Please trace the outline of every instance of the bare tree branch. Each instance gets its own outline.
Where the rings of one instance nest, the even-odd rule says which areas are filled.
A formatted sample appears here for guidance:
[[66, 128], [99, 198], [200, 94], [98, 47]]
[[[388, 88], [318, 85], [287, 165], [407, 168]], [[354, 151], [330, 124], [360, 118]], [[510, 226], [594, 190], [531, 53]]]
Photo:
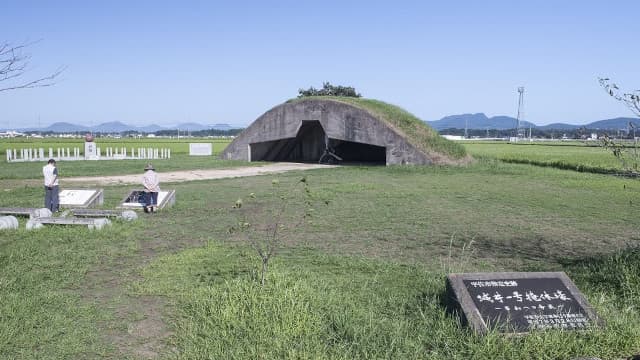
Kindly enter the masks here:
[[617, 100], [623, 102], [636, 116], [640, 117], [640, 90], [635, 90], [632, 92], [626, 93], [622, 92], [616, 84], [611, 82], [610, 78], [598, 78], [599, 83], [605, 90], [608, 94]]
[[7, 43], [0, 44], [0, 92], [5, 91], [30, 88], [51, 86], [55, 84], [55, 80], [67, 67], [60, 67], [50, 75], [35, 79], [21, 82], [16, 80], [24, 75], [28, 70], [31, 58], [31, 54], [22, 52], [28, 47], [36, 43], [37, 41], [24, 44], [14, 45]]

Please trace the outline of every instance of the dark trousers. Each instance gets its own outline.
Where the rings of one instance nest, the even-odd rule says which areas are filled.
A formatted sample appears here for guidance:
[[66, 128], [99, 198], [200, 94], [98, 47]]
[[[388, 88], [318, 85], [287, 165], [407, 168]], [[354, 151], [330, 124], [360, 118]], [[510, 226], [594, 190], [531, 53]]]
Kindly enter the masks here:
[[157, 206], [158, 194], [158, 192], [146, 192], [145, 195], [145, 206]]
[[59, 209], [59, 186], [47, 187], [45, 185], [45, 196], [44, 207], [47, 208], [52, 212], [58, 211]]

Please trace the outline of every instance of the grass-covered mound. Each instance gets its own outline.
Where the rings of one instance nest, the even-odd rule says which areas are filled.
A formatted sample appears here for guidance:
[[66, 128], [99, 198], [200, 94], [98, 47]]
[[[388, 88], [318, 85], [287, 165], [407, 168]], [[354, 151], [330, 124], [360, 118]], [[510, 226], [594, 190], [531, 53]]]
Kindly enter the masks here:
[[398, 133], [406, 138], [408, 142], [424, 153], [429, 155], [436, 160], [436, 163], [468, 163], [471, 159], [466, 150], [462, 145], [446, 139], [439, 135], [439, 133], [417, 117], [409, 112], [395, 105], [392, 105], [379, 100], [347, 97], [321, 96], [315, 96], [313, 97], [305, 97], [289, 100], [290, 103], [308, 100], [327, 100], [339, 102], [351, 105], [366, 111], [375, 117], [383, 121], [390, 127]]

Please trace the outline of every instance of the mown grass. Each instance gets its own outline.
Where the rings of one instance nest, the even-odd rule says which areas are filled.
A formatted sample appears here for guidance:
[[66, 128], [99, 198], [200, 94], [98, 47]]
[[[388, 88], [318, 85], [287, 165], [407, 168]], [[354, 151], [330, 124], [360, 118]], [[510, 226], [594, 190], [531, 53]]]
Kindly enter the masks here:
[[[171, 171], [224, 168], [248, 166], [257, 166], [264, 163], [257, 162], [247, 163], [242, 161], [228, 160], [221, 160], [213, 156], [190, 156], [186, 154], [172, 155], [170, 159], [138, 160], [110, 160], [88, 161], [69, 161], [59, 160], [56, 164], [58, 169], [61, 186], [64, 186], [64, 178], [79, 176], [90, 176], [136, 174], [142, 173], [147, 163], [151, 162], [159, 173]], [[32, 179], [41, 176], [43, 166], [47, 163], [39, 162], [5, 163], [0, 165], [0, 179]]]
[[550, 143], [519, 143], [473, 142], [464, 144], [465, 148], [475, 157], [482, 158], [492, 158], [507, 162], [544, 166], [577, 171], [597, 173], [621, 173], [623, 169], [622, 163], [609, 151], [596, 144], [586, 145], [582, 143], [562, 143], [558, 144]]
[[[314, 193], [331, 203], [315, 208], [313, 222], [284, 241], [271, 265], [265, 289], [258, 286], [259, 257], [246, 244], [229, 235], [227, 230], [237, 219], [231, 207], [238, 198], [254, 193], [264, 207], [278, 206], [280, 200], [261, 197], [271, 190], [273, 176], [168, 184], [164, 187], [177, 189], [177, 204], [172, 208], [136, 222], [120, 224], [100, 232], [65, 228], [0, 233], [0, 294], [22, 300], [38, 293], [56, 293], [60, 301], [38, 301], [35, 307], [13, 299], [12, 307], [0, 313], [0, 358], [40, 358], [49, 351], [51, 358], [119, 357], [112, 344], [99, 342], [104, 332], [99, 320], [116, 316], [112, 310], [82, 300], [87, 291], [77, 285], [87, 281], [87, 272], [114, 264], [140, 265], [141, 279], [123, 279], [131, 295], [157, 295], [170, 299], [166, 320], [174, 333], [168, 340], [166, 358], [300, 358], [567, 359], [586, 355], [619, 359], [640, 352], [638, 257], [638, 225], [634, 218], [640, 204], [640, 185], [636, 180], [485, 160], [465, 168], [437, 167], [350, 167], [304, 172]], [[447, 313], [441, 303], [447, 272], [504, 271], [566, 271], [608, 324], [606, 328], [581, 332], [548, 331], [515, 338], [494, 333], [480, 338], [459, 324], [458, 317]], [[0, 192], [0, 203], [40, 204], [41, 189], [27, 186]], [[46, 328], [57, 336], [44, 338], [38, 326], [19, 326], [47, 321], [46, 314], [54, 314], [59, 321]], [[106, 187], [105, 208], [113, 207], [123, 196], [121, 187]], [[160, 257], [148, 264], [138, 249], [153, 242]], [[284, 187], [294, 184], [304, 173], [296, 172], [277, 176]], [[77, 320], [79, 335], [69, 331], [53, 331]], [[299, 192], [291, 191], [290, 198], [301, 199]], [[289, 220], [300, 214], [286, 213]]]
[[[221, 160], [216, 157], [229, 143], [231, 139], [206, 139], [202, 138], [190, 139], [125, 139], [99, 138], [95, 142], [103, 148], [110, 147], [126, 147], [128, 153], [131, 148], [145, 147], [166, 148], [171, 149], [171, 159], [156, 159], [152, 161], [157, 170], [161, 172], [166, 171], [189, 170], [257, 165], [258, 163], [248, 164], [245, 162]], [[58, 159], [57, 163], [60, 178], [76, 176], [91, 176], [133, 174], [140, 173], [149, 160], [111, 160], [89, 161], [66, 161]], [[55, 154], [58, 147], [70, 148], [79, 147], [83, 150], [84, 143], [82, 139], [60, 139], [56, 138], [34, 139], [14, 138], [10, 139], [0, 139], [0, 153], [5, 154], [6, 149], [39, 148], [44, 148], [47, 155], [49, 147], [54, 149]], [[39, 178], [45, 162], [27, 162], [7, 163], [4, 155], [0, 160], [0, 180], [7, 179], [17, 180]], [[209, 142], [213, 144], [213, 156], [189, 156], [189, 142]]]
[[83, 288], [86, 284], [86, 273], [99, 263], [109, 263], [116, 259], [129, 254], [135, 247], [135, 242], [129, 237], [132, 228], [115, 223], [107, 232], [91, 232], [85, 228], [62, 227], [58, 228], [47, 228], [37, 231], [28, 231], [23, 228], [16, 231], [0, 230], [0, 359], [67, 359], [100, 358], [114, 351], [113, 346], [103, 342], [98, 324], [110, 318], [112, 314], [83, 299]]

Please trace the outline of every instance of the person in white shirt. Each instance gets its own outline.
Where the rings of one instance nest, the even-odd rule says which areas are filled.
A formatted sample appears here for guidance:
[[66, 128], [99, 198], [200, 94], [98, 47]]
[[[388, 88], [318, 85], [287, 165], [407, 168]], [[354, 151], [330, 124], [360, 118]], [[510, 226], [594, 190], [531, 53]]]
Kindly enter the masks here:
[[145, 197], [143, 206], [145, 212], [153, 212], [156, 210], [157, 206], [158, 193], [160, 190], [158, 177], [152, 164], [146, 164], [148, 165], [144, 168], [145, 172], [142, 181], [144, 187]]
[[45, 202], [44, 207], [47, 208], [52, 212], [57, 212], [59, 209], [59, 191], [58, 174], [58, 170], [56, 166], [56, 162], [54, 159], [50, 159], [47, 164], [43, 168], [44, 181], [45, 193]]

